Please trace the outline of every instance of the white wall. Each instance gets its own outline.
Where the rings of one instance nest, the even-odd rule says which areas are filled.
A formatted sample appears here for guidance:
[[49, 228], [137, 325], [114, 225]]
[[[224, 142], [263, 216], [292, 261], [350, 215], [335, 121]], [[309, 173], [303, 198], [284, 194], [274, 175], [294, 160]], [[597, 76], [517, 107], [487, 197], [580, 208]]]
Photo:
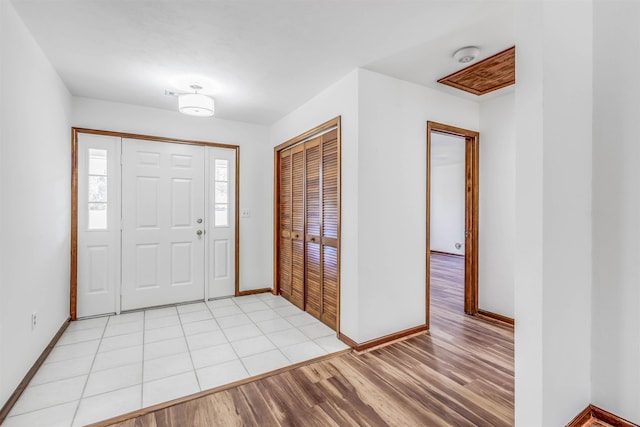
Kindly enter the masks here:
[[479, 308], [513, 318], [514, 314], [514, 260], [515, 238], [515, 126], [514, 92], [483, 102], [480, 105], [480, 151], [479, 244]]
[[[354, 70], [291, 113], [272, 125], [271, 130], [271, 146], [274, 147], [323, 123], [337, 116], [341, 116], [341, 160], [342, 164], [341, 177], [342, 192], [341, 197], [341, 247], [340, 296], [341, 300], [340, 331], [354, 340], [359, 334], [358, 314], [360, 309], [358, 299], [358, 134], [358, 70]], [[273, 188], [271, 188], [271, 198], [273, 193]]]
[[637, 126], [640, 109], [640, 86], [638, 82], [639, 56], [632, 53], [640, 50], [640, 2], [594, 2], [594, 41], [593, 190], [593, 271], [594, 275], [592, 324], [593, 330], [592, 403], [636, 423], [640, 423], [640, 323], [640, 229], [640, 168], [640, 149]]
[[272, 162], [273, 154], [269, 142], [268, 128], [264, 126], [212, 118], [203, 118], [187, 116], [177, 112], [85, 98], [73, 98], [72, 126], [77, 127], [124, 132], [182, 139], [190, 139], [236, 145], [240, 145], [240, 209], [250, 209], [251, 217], [240, 219], [240, 289], [244, 290], [271, 287], [273, 282], [272, 267], [273, 262], [272, 235]]
[[[342, 196], [341, 275], [341, 332], [358, 343], [416, 326], [424, 325], [425, 321], [426, 179], [426, 122], [430, 120], [470, 129], [478, 129], [478, 107], [475, 103], [417, 85], [358, 68], [273, 125], [271, 131], [271, 145], [275, 146], [338, 115], [342, 115]], [[382, 194], [392, 194], [393, 203], [383, 203]]]
[[[4, 404], [69, 315], [70, 160], [70, 94], [20, 19], [9, 1], [0, 0], [0, 55], [1, 59], [0, 85], [0, 293], [0, 407]], [[31, 313], [38, 312], [38, 327], [31, 331]]]
[[589, 124], [592, 118], [592, 3], [531, 1], [516, 3], [517, 55], [516, 62], [517, 82], [515, 102], [516, 118], [516, 181], [515, 341], [516, 361], [515, 382], [516, 425], [521, 426], [542, 426], [565, 425], [589, 403], [591, 395], [591, 260], [591, 229], [592, 133]]
[[[442, 252], [464, 255], [465, 231], [465, 165], [464, 161], [465, 143], [464, 138], [455, 138], [452, 143], [458, 145], [462, 154], [460, 162], [448, 164], [434, 165], [434, 156], [438, 156], [436, 147], [432, 147], [432, 158], [430, 178], [431, 182], [430, 194], [431, 198], [430, 207], [430, 249]], [[460, 248], [456, 248], [456, 243], [460, 243]]]
[[[358, 280], [359, 286], [360, 334], [352, 339], [361, 342], [420, 325], [425, 324], [426, 178], [426, 121], [434, 121], [472, 130], [478, 130], [478, 107], [476, 103], [418, 85], [366, 70], [359, 71], [358, 210], [361, 214], [358, 221], [359, 251]], [[391, 195], [391, 201], [387, 204], [381, 197], [386, 194]]]

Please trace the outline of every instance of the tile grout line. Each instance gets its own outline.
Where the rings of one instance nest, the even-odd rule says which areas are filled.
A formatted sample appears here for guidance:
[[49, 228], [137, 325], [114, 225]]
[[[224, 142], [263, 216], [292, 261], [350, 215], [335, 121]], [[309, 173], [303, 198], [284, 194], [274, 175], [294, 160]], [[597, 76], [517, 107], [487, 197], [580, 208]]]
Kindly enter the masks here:
[[[17, 417], [36, 412], [53, 408], [59, 406], [65, 405], [75, 402], [72, 399], [71, 401], [60, 403], [39, 408], [26, 411], [19, 414], [11, 415], [7, 416], [7, 420], [9, 418]], [[49, 384], [56, 382], [63, 381], [80, 377], [89, 374], [78, 374], [70, 377], [62, 378], [41, 383], [32, 385], [30, 381], [29, 386], [37, 387]], [[83, 356], [67, 359], [61, 361], [55, 362], [49, 362], [52, 363], [56, 363], [70, 361], [79, 359], [85, 357], [89, 357], [92, 355], [88, 354]], [[66, 345], [70, 345], [87, 342], [94, 341], [96, 340], [88, 340], [86, 341], [81, 341], [77, 343], [65, 344]], [[90, 328], [93, 329], [100, 329], [98, 328]], [[43, 363], [42, 367], [43, 366], [47, 363]], [[105, 325], [103, 328], [107, 326]], [[80, 400], [79, 398], [78, 404]], [[97, 349], [96, 352], [97, 355]]]
[[[40, 386], [53, 383], [54, 382], [62, 381], [66, 380], [81, 377], [87, 374], [81, 373], [70, 376], [67, 376], [38, 383], [33, 383], [33, 380], [29, 382], [29, 386]], [[83, 358], [88, 358], [92, 356], [90, 353], [86, 355], [80, 356], [63, 360], [57, 361], [55, 362], [43, 363], [41, 367], [36, 374], [40, 372], [40, 369], [46, 365], [50, 365], [56, 363], [73, 362]], [[81, 342], [79, 343], [87, 342], [96, 341], [94, 340], [90, 340]], [[33, 411], [28, 411], [24, 413], [31, 412], [35, 412]], [[98, 329], [97, 327], [92, 329]]]
[[[270, 339], [267, 334], [262, 331], [255, 321], [245, 312], [240, 308], [244, 313], [251, 320], [253, 324], [260, 332], [275, 348], [289, 363], [292, 363], [288, 357], [281, 351], [281, 347], [279, 346]], [[262, 303], [266, 305], [269, 309], [273, 311], [282, 319], [286, 321], [286, 319], [280, 315], [277, 311], [270, 307], [262, 300], [258, 298]], [[251, 356], [262, 354], [274, 350], [268, 350], [263, 352], [257, 353], [250, 355]], [[287, 321], [287, 323], [291, 324], [294, 329], [296, 327]]]
[[107, 327], [108, 327], [111, 320], [111, 316], [109, 316], [103, 330], [97, 347], [95, 352], [93, 356], [94, 356], [90, 366], [89, 371], [81, 392], [79, 400], [71, 420], [70, 426], [73, 426], [75, 420], [77, 416], [80, 405], [84, 397], [88, 382], [92, 372], [102, 341], [106, 332]]
[[[311, 338], [301, 330], [299, 326], [293, 324], [285, 318], [290, 317], [300, 314], [308, 314], [307, 312], [300, 309], [297, 306], [296, 308], [301, 312], [299, 313], [284, 317], [277, 312], [279, 316], [290, 324], [291, 324], [293, 328], [299, 332], [307, 338], [307, 340], [300, 343], [294, 344], [284, 347], [276, 346], [287, 359], [293, 363], [297, 363], [290, 360], [284, 352], [282, 352], [282, 348], [292, 347], [292, 346], [310, 342], [313, 343], [322, 349], [325, 355], [331, 354], [334, 352], [329, 352], [322, 346], [315, 342], [315, 340], [323, 337]], [[307, 326], [314, 324], [323, 324], [319, 320], [315, 319], [313, 320], [315, 321], [306, 325], [301, 325], [302, 327]], [[293, 304], [290, 305], [295, 307]]]
[[[219, 330], [223, 333], [227, 342], [231, 347], [233, 352], [236, 354], [236, 358], [241, 364], [249, 376], [252, 376], [244, 363], [233, 346], [232, 342], [228, 338], [223, 327], [220, 326], [215, 316], [211, 307], [205, 302], [204, 302], [206, 310], [212, 315], [212, 319], [203, 319], [200, 321], [205, 321], [212, 320], [219, 326]], [[266, 336], [267, 334], [262, 331], [248, 314], [242, 310], [241, 305], [232, 300], [234, 307], [239, 309], [242, 312], [235, 315], [241, 314], [249, 318], [252, 324], [257, 327], [263, 337], [264, 336], [270, 342], [274, 345], [275, 349], [279, 351], [284, 357], [287, 360], [291, 363], [294, 363], [282, 352], [282, 348], [274, 343]], [[183, 337], [187, 345], [187, 349], [189, 353], [195, 375], [199, 386], [202, 391], [199, 379], [197, 375], [197, 369], [193, 363], [193, 359], [184, 328], [184, 324], [182, 322], [182, 318], [181, 314], [177, 309], [178, 306], [176, 304], [175, 309], [179, 319]], [[283, 317], [279, 313], [275, 313], [278, 314], [279, 318], [284, 320], [291, 325], [291, 329], [297, 330], [304, 335], [297, 327], [289, 322]], [[183, 373], [179, 373], [165, 377], [165, 378], [169, 378], [177, 376]], [[210, 365], [204, 366], [203, 368], [211, 366], [215, 366], [225, 362], [219, 362], [221, 363]], [[312, 339], [305, 335], [309, 339], [304, 342], [313, 342]], [[267, 350], [256, 354], [263, 354], [272, 350]], [[275, 308], [269, 306], [268, 309], [269, 309], [275, 312]], [[144, 318], [146, 322], [146, 314]], [[147, 330], [143, 328], [145, 332]], [[303, 312], [300, 310], [301, 313], [305, 313]], [[229, 315], [228, 317], [234, 315]], [[144, 322], [143, 325], [144, 328]], [[143, 334], [144, 337], [144, 331]], [[144, 339], [143, 342], [144, 345]], [[253, 354], [251, 356], [255, 355]]]
[[[278, 345], [269, 338], [268, 334], [263, 332], [256, 323], [256, 327], [260, 330], [263, 335], [284, 357], [289, 363], [293, 363], [282, 351], [280, 346]], [[295, 325], [294, 325], [289, 322], [277, 312], [278, 311], [273, 310], [279, 317], [291, 325], [293, 329], [296, 329]]]
[[[263, 332], [255, 322], [247, 315], [253, 323], [260, 331], [263, 336], [279, 351], [288, 362], [293, 364], [297, 362], [292, 362], [282, 350], [283, 347], [281, 347], [274, 342], [269, 338], [268, 334]], [[302, 331], [299, 331], [298, 327], [294, 325], [274, 309], [270, 307], [263, 301], [261, 301], [277, 314], [280, 318], [284, 320], [292, 326], [292, 328], [297, 330], [308, 338]], [[297, 315], [305, 312], [296, 307], [300, 312], [293, 315]], [[257, 353], [255, 354], [262, 354], [267, 352], [266, 350], [265, 352]], [[271, 349], [267, 351], [272, 351]]]
[[[306, 343], [313, 343], [319, 347], [327, 355], [333, 353], [328, 351], [323, 347], [316, 343], [314, 339], [310, 337], [301, 330], [299, 326], [295, 325], [286, 319], [289, 317], [295, 316], [301, 314], [308, 314], [307, 312], [300, 309], [297, 306], [296, 308], [301, 312], [299, 313], [284, 317], [272, 308], [281, 318], [289, 323], [292, 327], [303, 335], [308, 339], [300, 343], [292, 344], [288, 346], [281, 347], [277, 345], [276, 346], [285, 357], [288, 360], [292, 363], [298, 363], [291, 360], [282, 350], [282, 349]], [[321, 324], [320, 320], [314, 319], [314, 323], [317, 323]], [[269, 338], [266, 333], [264, 335], [275, 345]], [[313, 324], [313, 322], [309, 324], [300, 326], [307, 326]], [[290, 305], [296, 307], [290, 303]]]
[[[229, 339], [222, 326], [218, 322], [218, 326], [220, 326], [220, 330], [224, 336], [232, 350], [236, 356], [237, 360], [241, 363], [246, 373], [251, 377], [251, 374], [242, 360], [242, 359], [238, 354], [232, 343]], [[246, 317], [246, 314], [232, 298], [231, 301], [236, 307], [242, 311], [242, 315], [243, 313]], [[215, 316], [211, 308], [208, 304], [206, 304], [207, 308], [215, 320]], [[226, 363], [230, 361], [225, 362], [220, 363]], [[216, 366], [214, 365], [208, 365], [211, 366]], [[195, 369], [195, 364], [194, 367]]]
[[[241, 314], [249, 318], [251, 324], [259, 330], [261, 335], [269, 341], [274, 347], [274, 349], [268, 350], [250, 355], [245, 357], [253, 356], [266, 353], [277, 349], [281, 355], [291, 364], [298, 363], [292, 361], [282, 352], [282, 348], [286, 348], [277, 345], [268, 337], [266, 333], [262, 331], [254, 320], [242, 309], [242, 305], [231, 299], [234, 305], [234, 307], [239, 309], [241, 313], [233, 314], [226, 316], [220, 316], [223, 317], [228, 317]], [[286, 321], [291, 327], [301, 333], [307, 339], [301, 343], [292, 344], [291, 346], [306, 343], [314, 343], [320, 347], [325, 354], [331, 354], [326, 349], [314, 342], [314, 340], [302, 332], [299, 327], [289, 322], [289, 321], [274, 309], [283, 307], [271, 307], [262, 300], [258, 300], [267, 306], [267, 310], [273, 311], [280, 317], [278, 318]], [[228, 344], [231, 346], [232, 350], [236, 355], [237, 361], [238, 359], [248, 374], [252, 377], [244, 362], [233, 346], [233, 342], [229, 340], [224, 328], [219, 324], [211, 306], [205, 302], [205, 305], [213, 317], [213, 320], [220, 326], [220, 330], [226, 338]], [[220, 364], [228, 362], [221, 362], [216, 364], [204, 366], [201, 368], [206, 368], [211, 366], [215, 366]], [[296, 308], [299, 312], [292, 315], [307, 313], [296, 307]], [[196, 370], [196, 377], [197, 375], [197, 370], [194, 363], [194, 370]], [[244, 326], [242, 325], [232, 326], [235, 327]], [[189, 351], [191, 353], [190, 348]]]
[[[192, 366], [192, 370], [196, 379], [197, 384], [199, 391], [202, 391], [202, 387], [196, 370], [191, 351], [185, 330], [180, 311], [176, 307], [176, 311], [177, 311], [183, 338], [187, 349]], [[208, 306], [205, 301], [203, 303], [208, 311]], [[212, 317], [212, 319], [214, 314], [210, 313]]]

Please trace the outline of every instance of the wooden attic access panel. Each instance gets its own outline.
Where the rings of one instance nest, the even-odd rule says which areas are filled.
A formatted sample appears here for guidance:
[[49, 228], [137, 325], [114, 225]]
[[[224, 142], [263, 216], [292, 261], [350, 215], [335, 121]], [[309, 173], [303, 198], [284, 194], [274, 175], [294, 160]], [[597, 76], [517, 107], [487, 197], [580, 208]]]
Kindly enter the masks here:
[[479, 96], [515, 84], [515, 46], [508, 49], [452, 74], [438, 80], [438, 82]]

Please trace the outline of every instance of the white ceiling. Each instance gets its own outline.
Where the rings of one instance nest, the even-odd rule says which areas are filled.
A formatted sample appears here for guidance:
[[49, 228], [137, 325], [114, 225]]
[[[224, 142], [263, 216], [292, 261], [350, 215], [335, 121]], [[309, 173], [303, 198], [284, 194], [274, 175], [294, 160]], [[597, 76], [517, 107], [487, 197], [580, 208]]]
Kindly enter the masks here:
[[355, 68], [361, 67], [473, 99], [480, 98], [437, 84], [434, 80], [463, 67], [450, 59], [454, 50], [467, 44], [481, 47], [481, 59], [513, 45], [511, 1], [465, 0], [382, 0], [378, 1], [354, 0], [236, 0], [228, 1], [206, 0], [13, 0], [15, 7], [73, 95], [175, 110], [177, 100], [164, 95], [165, 89], [186, 91], [190, 83], [199, 82], [216, 98], [216, 117], [270, 125]]

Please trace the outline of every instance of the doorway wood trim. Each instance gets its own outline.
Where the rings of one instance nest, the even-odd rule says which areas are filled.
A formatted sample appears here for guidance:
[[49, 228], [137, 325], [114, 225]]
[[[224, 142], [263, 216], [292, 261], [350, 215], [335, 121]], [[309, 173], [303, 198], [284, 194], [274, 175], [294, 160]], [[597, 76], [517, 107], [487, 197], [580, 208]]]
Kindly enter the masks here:
[[280, 274], [279, 263], [280, 241], [280, 212], [279, 208], [280, 192], [280, 152], [295, 145], [322, 134], [333, 128], [337, 129], [338, 163], [337, 167], [338, 171], [338, 214], [337, 247], [339, 255], [337, 261], [336, 318], [336, 334], [340, 335], [340, 294], [341, 282], [340, 278], [341, 266], [341, 219], [342, 193], [341, 154], [342, 150], [341, 137], [341, 115], [330, 120], [315, 127], [304, 133], [286, 141], [278, 146], [274, 147], [274, 215], [273, 242], [274, 246], [273, 257], [273, 270], [274, 274], [273, 279], [273, 294], [278, 296], [280, 288]]
[[479, 132], [430, 121], [427, 121], [426, 149], [427, 177], [426, 184], [427, 188], [426, 203], [426, 324], [429, 329], [430, 323], [430, 224], [431, 168], [431, 136], [432, 132], [463, 137], [465, 141], [465, 265], [464, 310], [466, 314], [474, 315], [478, 314], [478, 240], [479, 196]]
[[236, 145], [224, 144], [211, 142], [171, 138], [129, 133], [72, 127], [71, 156], [72, 160], [71, 181], [71, 214], [70, 259], [70, 320], [77, 320], [77, 264], [78, 254], [77, 249], [78, 237], [78, 134], [90, 134], [151, 141], [165, 143], [173, 143], [231, 149], [235, 150], [236, 171], [235, 218], [235, 297], [244, 293], [239, 290], [239, 250], [240, 244], [239, 235], [239, 220], [240, 210], [239, 206], [240, 194], [240, 147]]

